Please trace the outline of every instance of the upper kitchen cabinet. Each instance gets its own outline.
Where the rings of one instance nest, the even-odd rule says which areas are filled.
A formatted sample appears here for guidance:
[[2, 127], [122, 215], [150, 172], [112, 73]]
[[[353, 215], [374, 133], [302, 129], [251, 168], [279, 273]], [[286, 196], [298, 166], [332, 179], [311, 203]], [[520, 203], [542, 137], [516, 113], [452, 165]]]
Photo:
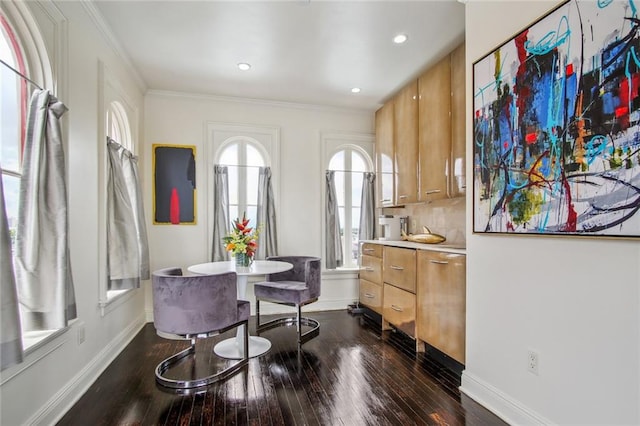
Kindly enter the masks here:
[[463, 43], [453, 51], [450, 56], [451, 60], [451, 139], [452, 143], [451, 152], [451, 164], [450, 197], [464, 196], [466, 192], [466, 125], [465, 127], [466, 113], [465, 44]]
[[419, 98], [419, 151], [420, 201], [431, 201], [449, 197], [448, 180], [450, 167], [451, 143], [451, 70], [450, 56], [447, 56], [423, 74], [418, 80]]
[[396, 205], [403, 205], [409, 203], [414, 203], [418, 201], [418, 172], [416, 159], [418, 154], [418, 85], [416, 80], [406, 86], [396, 95], [394, 105], [394, 142], [396, 166]]
[[394, 175], [395, 171], [394, 160], [394, 105], [393, 101], [389, 101], [376, 111], [375, 120], [376, 156], [376, 168], [377, 174], [376, 183], [378, 207], [386, 207], [394, 205], [395, 201], [395, 180]]

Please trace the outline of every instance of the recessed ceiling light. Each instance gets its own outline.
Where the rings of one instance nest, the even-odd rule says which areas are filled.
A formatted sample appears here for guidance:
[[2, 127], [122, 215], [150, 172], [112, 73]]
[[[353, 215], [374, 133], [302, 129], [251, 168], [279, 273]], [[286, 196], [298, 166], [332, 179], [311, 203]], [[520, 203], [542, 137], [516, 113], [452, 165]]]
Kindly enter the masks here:
[[408, 40], [408, 36], [405, 34], [397, 34], [393, 39], [394, 43], [399, 44], [401, 44], [407, 41]]
[[351, 89], [351, 92], [354, 93], [358, 93], [362, 90], [360, 89], [361, 88], [355, 87]]
[[247, 63], [238, 63], [237, 65], [240, 70], [245, 71], [249, 70], [251, 67], [251, 65]]

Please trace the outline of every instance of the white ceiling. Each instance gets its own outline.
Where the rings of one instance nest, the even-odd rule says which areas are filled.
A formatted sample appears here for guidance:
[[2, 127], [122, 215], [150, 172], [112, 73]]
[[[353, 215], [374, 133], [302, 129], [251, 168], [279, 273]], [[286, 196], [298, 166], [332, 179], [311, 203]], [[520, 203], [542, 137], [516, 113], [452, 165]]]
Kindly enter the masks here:
[[[140, 75], [150, 89], [249, 98], [374, 110], [407, 82], [441, 58], [464, 40], [464, 5], [457, 0], [389, 1], [269, 1], [255, 2], [233, 1], [131, 1], [93, 0], [98, 10], [129, 57]], [[406, 33], [410, 39], [403, 45], [395, 45], [391, 39], [398, 33]], [[236, 67], [240, 61], [252, 64], [251, 70], [243, 72]], [[360, 94], [351, 94], [351, 87], [361, 87]]]

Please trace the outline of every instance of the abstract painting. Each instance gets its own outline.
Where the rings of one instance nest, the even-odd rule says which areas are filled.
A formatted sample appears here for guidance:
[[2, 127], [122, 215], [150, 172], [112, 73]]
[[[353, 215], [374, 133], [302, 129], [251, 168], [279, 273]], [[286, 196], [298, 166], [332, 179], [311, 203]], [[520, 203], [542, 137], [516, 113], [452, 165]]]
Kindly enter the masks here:
[[195, 170], [195, 146], [157, 144], [153, 144], [154, 202], [154, 224], [196, 224], [195, 205], [195, 193], [196, 189]]
[[640, 238], [640, 17], [634, 0], [605, 0], [581, 1], [569, 0], [473, 64], [473, 231], [481, 233], [566, 235]]

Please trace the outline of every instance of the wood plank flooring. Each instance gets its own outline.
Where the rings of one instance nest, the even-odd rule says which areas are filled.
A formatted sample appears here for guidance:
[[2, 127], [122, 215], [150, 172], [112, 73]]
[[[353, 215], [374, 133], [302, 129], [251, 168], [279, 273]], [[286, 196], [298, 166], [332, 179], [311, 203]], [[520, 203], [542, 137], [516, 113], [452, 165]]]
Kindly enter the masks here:
[[[166, 390], [155, 383], [154, 369], [160, 361], [188, 346], [188, 342], [167, 340], [156, 336], [153, 324], [147, 324], [132, 341], [60, 421], [60, 425], [372, 425], [505, 425], [503, 421], [458, 391], [459, 377], [424, 355], [415, 353], [408, 342], [395, 333], [378, 331], [374, 325], [359, 316], [352, 316], [345, 310], [305, 314], [321, 322], [320, 336], [304, 344], [301, 350], [297, 349], [294, 327], [281, 327], [260, 333], [272, 342], [272, 349], [263, 356], [251, 359], [248, 366], [226, 381], [195, 392], [181, 394]], [[198, 342], [195, 360], [190, 358], [169, 372], [172, 377], [189, 377], [208, 374], [227, 364], [211, 353], [214, 343], [235, 334], [230, 333]], [[253, 319], [249, 330], [254, 334]]]

